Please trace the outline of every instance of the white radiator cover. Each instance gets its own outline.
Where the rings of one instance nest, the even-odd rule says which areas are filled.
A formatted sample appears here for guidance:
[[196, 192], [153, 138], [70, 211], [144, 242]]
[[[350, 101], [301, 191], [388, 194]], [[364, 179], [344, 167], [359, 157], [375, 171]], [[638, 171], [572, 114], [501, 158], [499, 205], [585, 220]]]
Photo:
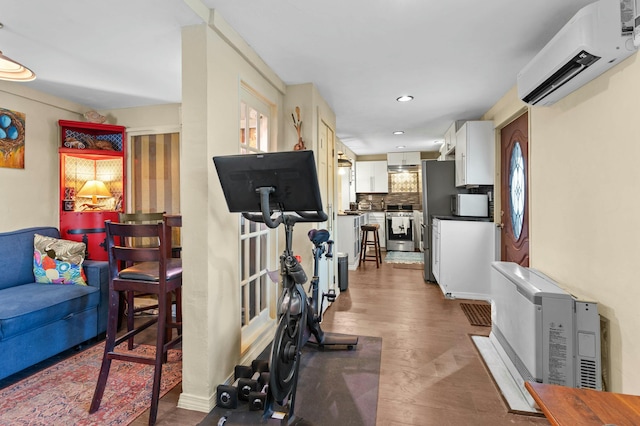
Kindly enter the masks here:
[[491, 270], [492, 318], [491, 339], [501, 346], [524, 380], [579, 388], [602, 389], [600, 347], [600, 322], [596, 303], [580, 301], [562, 289], [550, 278], [538, 271], [508, 262], [493, 262]]

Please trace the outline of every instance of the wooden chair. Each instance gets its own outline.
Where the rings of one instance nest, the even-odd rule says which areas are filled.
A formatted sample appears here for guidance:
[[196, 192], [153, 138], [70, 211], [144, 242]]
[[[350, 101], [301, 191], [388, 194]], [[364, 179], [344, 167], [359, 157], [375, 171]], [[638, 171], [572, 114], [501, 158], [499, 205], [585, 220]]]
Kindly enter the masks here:
[[[368, 261], [376, 261], [376, 267], [379, 268], [382, 261], [379, 234], [379, 224], [366, 224], [361, 226], [361, 250], [358, 267]], [[375, 250], [373, 255], [366, 254], [370, 245]], [[372, 240], [369, 240], [369, 234], [372, 233]]]
[[[156, 421], [161, 380], [162, 364], [166, 361], [167, 351], [182, 340], [181, 310], [176, 311], [176, 321], [173, 321], [171, 309], [171, 293], [182, 289], [182, 270], [181, 259], [171, 258], [167, 255], [170, 250], [171, 240], [166, 237], [170, 234], [168, 223], [179, 223], [179, 219], [167, 217], [164, 221], [153, 224], [128, 224], [105, 222], [109, 260], [109, 308], [105, 348], [101, 368], [89, 412], [93, 413], [98, 410], [103, 396], [112, 360], [135, 362], [154, 365], [154, 374], [149, 422], [152, 426]], [[158, 314], [116, 338], [120, 298], [120, 292], [131, 292], [155, 294], [158, 299]], [[135, 354], [117, 346], [146, 329], [157, 323], [156, 353], [153, 358]], [[156, 239], [160, 243], [153, 247], [130, 247], [124, 242], [129, 238], [147, 238]], [[178, 330], [177, 336], [173, 339], [173, 328]], [[124, 262], [125, 268], [120, 270], [121, 262]]]
[[[132, 291], [127, 291], [120, 294], [120, 304], [118, 322], [118, 330], [121, 329], [122, 320], [126, 314], [128, 331], [133, 329], [135, 314], [150, 311], [158, 308], [157, 303], [138, 307], [135, 307], [135, 296], [143, 297], [147, 294], [137, 294]], [[119, 213], [119, 223], [140, 224], [158, 223], [164, 220], [164, 212], [149, 212], [145, 213]], [[150, 242], [146, 239], [140, 238], [127, 238], [124, 243], [130, 247], [141, 247], [153, 245], [157, 246], [158, 242], [157, 240]], [[133, 349], [133, 338], [130, 338], [129, 349]]]
[[[173, 231], [182, 226], [181, 215], [167, 215], [163, 212], [147, 212], [145, 213], [119, 213], [119, 223], [140, 224], [159, 223], [157, 222], [166, 221], [167, 227], [166, 241], [171, 242], [167, 246], [167, 257], [179, 257], [181, 251], [173, 245], [174, 238]], [[158, 309], [157, 303], [153, 303], [148, 305], [135, 307], [135, 297], [144, 297], [149, 295], [130, 291], [126, 292], [122, 292], [120, 296], [120, 304], [118, 320], [118, 330], [120, 330], [122, 325], [122, 320], [126, 314], [128, 332], [133, 329], [135, 316], [136, 314]], [[146, 247], [159, 245], [157, 239], [141, 238], [125, 238], [126, 245], [132, 247]], [[181, 311], [181, 289], [175, 290], [175, 298], [176, 312]], [[129, 341], [128, 348], [133, 349], [133, 336]]]

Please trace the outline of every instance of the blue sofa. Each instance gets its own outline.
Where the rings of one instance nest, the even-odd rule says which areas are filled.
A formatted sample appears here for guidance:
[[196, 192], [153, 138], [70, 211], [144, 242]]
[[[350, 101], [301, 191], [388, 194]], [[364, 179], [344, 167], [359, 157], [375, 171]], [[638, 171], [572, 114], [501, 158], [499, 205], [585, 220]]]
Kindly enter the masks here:
[[36, 283], [33, 272], [34, 238], [35, 233], [60, 239], [58, 230], [53, 227], [35, 227], [11, 232], [0, 233], [0, 380], [10, 375], [97, 336], [106, 330], [108, 302], [108, 262], [84, 260], [83, 265], [88, 285], [65, 285]]

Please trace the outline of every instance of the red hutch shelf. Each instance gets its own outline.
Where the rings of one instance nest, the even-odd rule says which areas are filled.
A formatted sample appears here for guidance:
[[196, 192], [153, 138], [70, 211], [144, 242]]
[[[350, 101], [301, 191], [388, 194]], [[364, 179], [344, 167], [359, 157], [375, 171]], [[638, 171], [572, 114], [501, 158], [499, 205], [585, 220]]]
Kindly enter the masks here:
[[106, 239], [104, 224], [105, 220], [117, 221], [119, 213], [125, 211], [126, 189], [126, 129], [122, 126], [60, 120], [59, 125], [61, 133], [59, 150], [60, 170], [60, 190], [59, 205], [61, 238], [84, 242], [87, 246], [87, 259], [98, 260], [108, 260], [105, 244]]

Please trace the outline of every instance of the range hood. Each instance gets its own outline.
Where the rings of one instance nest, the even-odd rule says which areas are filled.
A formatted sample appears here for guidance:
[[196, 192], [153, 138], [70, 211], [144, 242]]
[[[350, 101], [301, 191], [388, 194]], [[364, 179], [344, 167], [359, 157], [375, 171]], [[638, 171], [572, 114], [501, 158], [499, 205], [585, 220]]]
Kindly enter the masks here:
[[400, 152], [396, 153], [387, 153], [387, 167], [389, 173], [412, 172], [418, 172], [420, 167], [420, 152]]
[[394, 173], [413, 172], [418, 172], [420, 166], [418, 165], [392, 165], [388, 164], [387, 169], [389, 173]]

